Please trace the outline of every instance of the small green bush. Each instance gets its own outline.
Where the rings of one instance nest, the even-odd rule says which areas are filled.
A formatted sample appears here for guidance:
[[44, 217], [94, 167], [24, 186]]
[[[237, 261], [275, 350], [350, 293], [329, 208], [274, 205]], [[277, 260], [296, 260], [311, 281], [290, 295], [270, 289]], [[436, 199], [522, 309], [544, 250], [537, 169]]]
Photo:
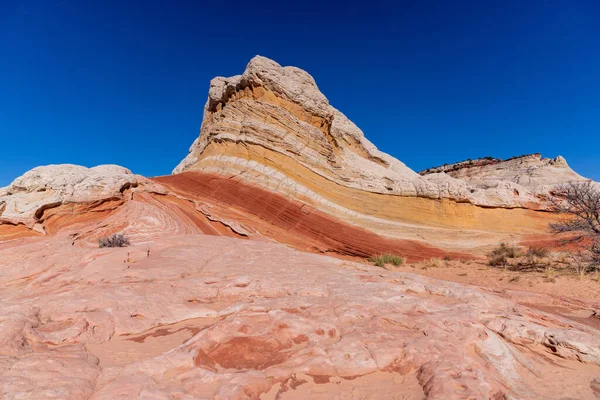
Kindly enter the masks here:
[[401, 257], [395, 255], [389, 254], [380, 254], [382, 255], [375, 256], [371, 256], [368, 260], [373, 263], [377, 266], [382, 267], [386, 265], [387, 264], [391, 264], [395, 266], [403, 265], [404, 261], [405, 260]]
[[129, 239], [123, 234], [113, 234], [111, 236], [99, 239], [99, 248], [110, 247], [125, 247], [130, 245]]

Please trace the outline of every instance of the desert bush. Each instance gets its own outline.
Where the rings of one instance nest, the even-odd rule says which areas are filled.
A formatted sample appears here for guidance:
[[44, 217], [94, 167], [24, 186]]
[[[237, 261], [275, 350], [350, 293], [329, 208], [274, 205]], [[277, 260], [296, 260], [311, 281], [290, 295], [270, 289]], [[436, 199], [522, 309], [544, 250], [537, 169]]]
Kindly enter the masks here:
[[443, 263], [441, 259], [437, 258], [432, 258], [427, 261], [426, 260], [425, 266], [428, 268], [437, 268], [442, 267], [444, 263]]
[[547, 257], [550, 255], [550, 251], [548, 248], [542, 247], [529, 247], [526, 254], [528, 256], [532, 256], [542, 258]]
[[576, 182], [563, 185], [558, 187], [555, 192], [555, 196], [551, 200], [554, 212], [562, 214], [566, 217], [562, 222], [550, 224], [551, 231], [556, 234], [566, 233], [570, 235], [565, 239], [565, 243], [580, 243], [586, 246], [587, 257], [592, 265], [600, 265], [600, 186], [590, 182]]
[[110, 247], [125, 247], [130, 245], [129, 239], [123, 234], [119, 233], [120, 234], [114, 234], [110, 236], [103, 238], [99, 239], [99, 248]]
[[504, 266], [508, 263], [508, 259], [505, 255], [499, 254], [488, 254], [488, 264], [491, 266]]
[[537, 266], [539, 260], [549, 256], [550, 254], [550, 250], [546, 248], [542, 247], [529, 247], [525, 255], [527, 259], [528, 264], [531, 266]]
[[368, 261], [373, 263], [377, 266], [382, 267], [387, 264], [391, 264], [395, 266], [403, 265], [404, 261], [405, 260], [401, 257], [395, 255], [389, 254], [385, 253], [387, 254], [376, 255], [378, 256], [371, 256]]
[[515, 258], [520, 256], [520, 249], [516, 246], [512, 245], [502, 242], [498, 247], [494, 249], [487, 255], [488, 259], [488, 264], [492, 266], [502, 266], [507, 264], [509, 258]]
[[593, 264], [591, 259], [589, 255], [582, 251], [580, 251], [571, 253], [568, 257], [569, 265], [579, 277], [582, 280], [587, 272], [593, 269]]

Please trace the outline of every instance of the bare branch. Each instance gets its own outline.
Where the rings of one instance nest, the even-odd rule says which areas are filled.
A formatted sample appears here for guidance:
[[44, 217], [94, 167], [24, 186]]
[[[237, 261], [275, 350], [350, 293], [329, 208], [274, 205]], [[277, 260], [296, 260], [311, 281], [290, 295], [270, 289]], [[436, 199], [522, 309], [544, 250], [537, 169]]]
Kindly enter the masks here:
[[551, 207], [554, 212], [562, 214], [566, 217], [563, 221], [550, 224], [550, 229], [554, 234], [567, 233], [575, 234], [564, 242], [572, 243], [579, 242], [587, 240], [591, 243], [589, 248], [590, 256], [594, 263], [600, 264], [600, 190], [598, 186], [591, 182], [574, 182], [568, 184], [562, 185], [556, 188], [551, 199]]

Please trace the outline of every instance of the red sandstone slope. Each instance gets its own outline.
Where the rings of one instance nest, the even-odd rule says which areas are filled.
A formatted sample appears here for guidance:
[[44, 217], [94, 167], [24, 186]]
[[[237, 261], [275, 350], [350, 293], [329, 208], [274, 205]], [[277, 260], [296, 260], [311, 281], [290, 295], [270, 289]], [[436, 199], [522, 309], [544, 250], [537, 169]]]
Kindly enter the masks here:
[[416, 241], [391, 239], [380, 236], [363, 228], [354, 226], [336, 219], [306, 204], [246, 183], [236, 179], [229, 179], [216, 175], [191, 172], [187, 172], [176, 175], [154, 178], [155, 182], [159, 183], [180, 196], [205, 204], [212, 204], [212, 213], [219, 214], [226, 212], [226, 218], [234, 218], [243, 225], [252, 227], [253, 231], [262, 236], [287, 244], [304, 251], [330, 253], [354, 257], [366, 257], [387, 252], [405, 256], [412, 260], [419, 260], [447, 255], [457, 257], [470, 258], [464, 254], [443, 251], [434, 247]]
[[467, 254], [440, 249], [420, 241], [395, 239], [377, 234], [363, 227], [352, 225], [320, 211], [311, 205], [247, 183], [239, 179], [229, 179], [216, 175], [193, 172], [187, 172], [182, 174], [153, 178], [154, 183], [143, 181], [118, 193], [95, 201], [40, 204], [33, 214], [35, 225], [28, 229], [26, 224], [0, 223], [0, 240], [13, 240], [21, 237], [57, 234], [61, 232], [70, 232], [74, 245], [94, 245], [99, 238], [118, 232], [124, 232], [135, 244], [158, 237], [176, 234], [191, 234], [235, 237], [264, 241], [274, 241], [286, 244], [303, 251], [334, 254], [339, 256], [364, 258], [374, 255], [388, 252], [400, 255], [412, 260], [420, 260], [449, 255], [455, 258], [469, 258]]

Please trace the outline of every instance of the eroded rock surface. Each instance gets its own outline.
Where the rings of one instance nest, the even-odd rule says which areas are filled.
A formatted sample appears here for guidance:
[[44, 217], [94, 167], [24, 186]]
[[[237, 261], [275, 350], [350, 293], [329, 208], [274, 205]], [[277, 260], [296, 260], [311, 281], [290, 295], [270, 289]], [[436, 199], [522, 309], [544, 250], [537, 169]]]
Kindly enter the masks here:
[[126, 249], [100, 249], [80, 243], [72, 245], [72, 231], [50, 237], [30, 238], [0, 246], [1, 323], [0, 348], [0, 397], [30, 399], [68, 398], [73, 399], [156, 398], [257, 399], [327, 398], [328, 392], [341, 398], [404, 399], [527, 399], [594, 398], [593, 380], [600, 376], [600, 348], [596, 329], [535, 310], [471, 287], [299, 252], [280, 245], [204, 235], [181, 235], [141, 241]]
[[475, 186], [480, 187], [495, 181], [511, 182], [518, 185], [526, 187], [538, 193], [548, 193], [554, 186], [571, 182], [586, 181], [586, 179], [571, 169], [564, 158], [560, 156], [553, 158], [544, 158], [539, 154], [531, 154], [523, 156], [515, 157], [505, 160], [491, 158], [476, 160], [470, 160], [428, 169], [418, 173], [425, 176], [429, 174], [442, 172], [456, 178], [466, 181]]
[[31, 227], [36, 223], [44, 210], [68, 203], [86, 203], [121, 198], [122, 194], [126, 189], [137, 186], [139, 181], [145, 179], [133, 174], [125, 168], [114, 165], [103, 165], [91, 168], [68, 164], [36, 167], [16, 179], [7, 187], [0, 190], [0, 219], [15, 224], [23, 224]]

